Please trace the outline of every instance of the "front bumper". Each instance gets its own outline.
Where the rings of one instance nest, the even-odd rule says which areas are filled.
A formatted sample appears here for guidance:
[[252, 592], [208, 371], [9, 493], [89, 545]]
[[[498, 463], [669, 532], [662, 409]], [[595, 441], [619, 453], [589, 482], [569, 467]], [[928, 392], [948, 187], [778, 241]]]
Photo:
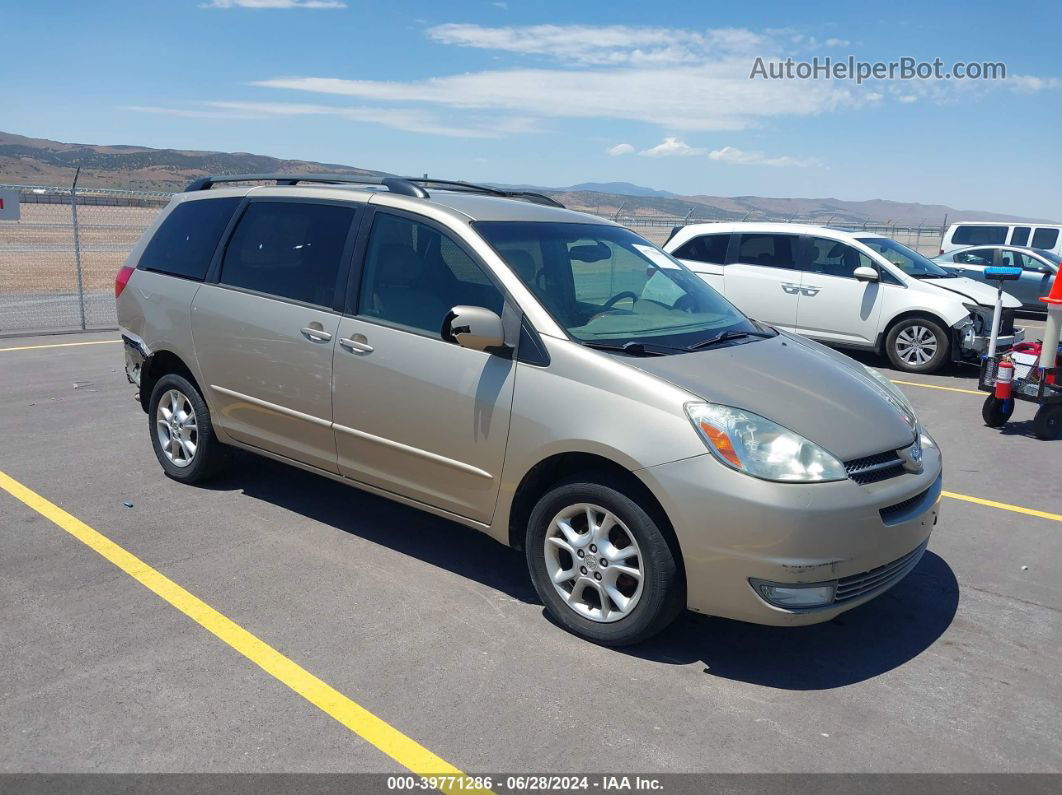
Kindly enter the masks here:
[[[760, 480], [726, 468], [708, 454], [641, 470], [637, 473], [659, 498], [676, 531], [686, 571], [687, 605], [693, 611], [761, 624], [792, 625], [819, 623], [872, 599], [894, 585], [917, 565], [939, 516], [941, 493], [941, 462], [938, 447], [926, 445], [922, 473], [905, 473], [884, 481], [861, 485], [852, 480], [815, 484], [787, 484]], [[761, 583], [835, 586], [833, 601], [822, 606], [791, 609], [770, 604], [757, 585]]]

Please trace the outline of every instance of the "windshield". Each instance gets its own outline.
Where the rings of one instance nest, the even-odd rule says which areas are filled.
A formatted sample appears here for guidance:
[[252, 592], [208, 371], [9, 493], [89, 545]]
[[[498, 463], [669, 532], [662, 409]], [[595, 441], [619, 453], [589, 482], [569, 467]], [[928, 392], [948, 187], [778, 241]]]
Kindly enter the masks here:
[[952, 275], [919, 253], [891, 239], [885, 238], [867, 238], [859, 237], [859, 242], [871, 248], [905, 273], [916, 278], [948, 278]]
[[477, 222], [474, 227], [528, 287], [568, 334], [583, 343], [642, 344], [658, 349], [681, 349], [729, 331], [728, 339], [763, 332], [695, 274], [630, 230], [612, 225], [544, 222]]

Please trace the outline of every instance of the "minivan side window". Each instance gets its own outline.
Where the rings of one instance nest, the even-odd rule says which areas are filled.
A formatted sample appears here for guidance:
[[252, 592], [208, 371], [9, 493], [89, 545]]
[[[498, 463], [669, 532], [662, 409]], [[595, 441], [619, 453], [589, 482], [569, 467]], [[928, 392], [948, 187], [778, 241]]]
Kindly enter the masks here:
[[1059, 231], [1057, 228], [1037, 228], [1033, 236], [1031, 247], [1036, 248], [1049, 250], [1054, 249], [1058, 241]]
[[365, 256], [363, 281], [359, 297], [357, 313], [440, 336], [444, 320], [455, 305], [481, 306], [501, 315], [505, 297], [478, 264], [453, 239], [431, 226], [404, 217], [378, 212], [374, 218]]
[[746, 233], [740, 235], [738, 249], [735, 262], [769, 267], [795, 270], [799, 269], [796, 253], [796, 244], [799, 239], [796, 235]]
[[852, 247], [841, 242], [825, 238], [811, 237], [809, 241], [809, 253], [807, 269], [812, 272], [825, 275], [840, 277], [854, 278], [853, 273], [857, 267], [875, 267], [871, 259], [866, 255]]
[[325, 307], [333, 306], [343, 252], [355, 213], [353, 206], [303, 202], [261, 201], [250, 203], [238, 223], [226, 247], [219, 280], [222, 284]]
[[138, 267], [142, 269], [199, 281], [204, 279], [217, 246], [241, 199], [237, 197], [227, 197], [186, 201], [176, 206], [164, 220], [142, 254]]
[[712, 264], [725, 265], [727, 251], [731, 238], [731, 234], [725, 234], [711, 234], [701, 235], [691, 239], [678, 248], [672, 255], [676, 258]]
[[1010, 245], [1017, 246], [1026, 246], [1028, 242], [1031, 228], [1027, 226], [1015, 226], [1011, 233]]
[[958, 245], [986, 245], [1005, 244], [1009, 227], [1005, 226], [971, 225], [960, 225], [953, 234], [951, 243]]

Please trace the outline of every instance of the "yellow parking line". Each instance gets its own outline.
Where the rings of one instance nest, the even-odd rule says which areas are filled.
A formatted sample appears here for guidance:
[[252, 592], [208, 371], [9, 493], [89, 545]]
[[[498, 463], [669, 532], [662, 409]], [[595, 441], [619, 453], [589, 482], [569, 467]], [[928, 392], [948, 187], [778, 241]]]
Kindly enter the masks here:
[[467, 792], [470, 782], [461, 771], [330, 686], [105, 536], [4, 473], [0, 470], [0, 488], [52, 522], [150, 590], [299, 695], [406, 768], [418, 775], [452, 777], [441, 781], [438, 788], [444, 791]]
[[976, 395], [988, 395], [978, 390], [972, 390], [921, 383], [902, 380], [891, 379], [892, 383], [904, 385], [921, 387], [925, 388]]
[[88, 341], [65, 343], [45, 344], [0, 348], [0, 352], [9, 352], [35, 349], [56, 348], [82, 346], [104, 344], [117, 344], [123, 342], [120, 340], [100, 340], [96, 341]]
[[961, 494], [947, 491], [943, 491], [942, 495], [946, 497], [969, 502], [981, 505], [1051, 520], [1062, 521], [1062, 514], [1059, 514], [1031, 509], [1009, 504]]

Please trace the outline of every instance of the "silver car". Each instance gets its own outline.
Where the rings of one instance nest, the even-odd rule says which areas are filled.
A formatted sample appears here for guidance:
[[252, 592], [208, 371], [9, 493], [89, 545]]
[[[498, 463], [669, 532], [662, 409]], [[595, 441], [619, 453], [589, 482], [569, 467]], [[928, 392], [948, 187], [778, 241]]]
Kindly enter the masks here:
[[203, 178], [175, 197], [135, 248], [115, 281], [127, 369], [147, 416], [150, 441], [166, 475], [189, 484], [217, 474], [237, 448], [281, 461], [464, 524], [523, 551], [537, 592], [556, 622], [584, 638], [607, 645], [637, 643], [666, 626], [683, 609], [763, 624], [790, 625], [823, 622], [886, 591], [917, 565], [938, 517], [942, 456], [901, 393], [877, 372], [816, 343], [750, 320], [684, 266], [631, 231], [599, 218], [565, 210], [545, 197], [440, 181], [284, 175], [250, 178], [274, 185], [215, 187], [249, 178]]
[[971, 246], [953, 250], [935, 257], [934, 261], [950, 273], [988, 283], [984, 273], [986, 267], [1018, 267], [1023, 270], [1019, 279], [1005, 283], [1004, 291], [1022, 302], [1022, 308], [1027, 311], [1046, 312], [1046, 306], [1040, 299], [1049, 293], [1054, 276], [1058, 272], [1062, 257], [1052, 252], [1040, 249], [999, 245], [995, 246]]

